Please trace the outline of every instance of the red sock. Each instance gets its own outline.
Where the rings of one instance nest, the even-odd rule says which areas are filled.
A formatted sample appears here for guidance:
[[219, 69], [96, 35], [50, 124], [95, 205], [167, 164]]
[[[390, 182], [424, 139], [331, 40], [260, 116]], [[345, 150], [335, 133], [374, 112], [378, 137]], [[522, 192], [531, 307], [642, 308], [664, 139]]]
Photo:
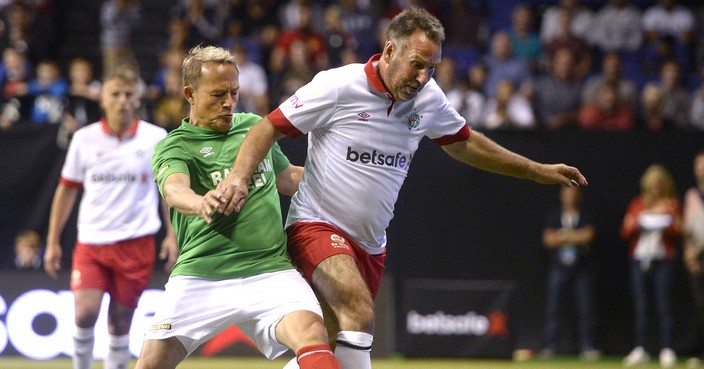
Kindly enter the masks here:
[[299, 365], [301, 369], [341, 369], [340, 363], [337, 360], [328, 344], [321, 344], [317, 345], [312, 345], [301, 348], [296, 354]]

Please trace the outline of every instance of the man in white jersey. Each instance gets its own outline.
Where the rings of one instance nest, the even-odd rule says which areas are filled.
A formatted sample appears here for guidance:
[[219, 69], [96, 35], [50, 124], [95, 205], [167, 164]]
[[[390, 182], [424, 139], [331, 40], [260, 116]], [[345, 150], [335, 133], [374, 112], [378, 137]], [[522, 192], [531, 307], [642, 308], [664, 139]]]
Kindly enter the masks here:
[[[119, 69], [105, 79], [99, 102], [105, 114], [101, 120], [77, 131], [69, 147], [51, 209], [44, 266], [47, 273], [55, 279], [61, 267], [62, 249], [60, 242], [63, 230], [82, 189], [77, 226], [78, 230], [71, 271], [71, 286], [75, 302], [74, 358], [73, 363], [75, 369], [90, 369], [93, 359], [94, 327], [99, 314], [104, 291], [110, 295], [108, 314], [109, 347], [104, 365], [106, 369], [126, 368], [129, 360], [129, 329], [139, 297], [150, 281], [156, 256], [155, 235], [162, 225], [159, 215], [160, 202], [150, 165], [150, 159], [156, 143], [167, 135], [164, 129], [141, 120], [134, 113], [140, 103], [136, 90], [137, 76], [130, 69]], [[170, 269], [178, 256], [175, 234], [166, 221], [166, 235], [161, 246], [160, 256], [167, 259], [165, 268]]]
[[[353, 64], [322, 72], [252, 128], [245, 139], [231, 173], [219, 186], [228, 206], [217, 209], [227, 214], [240, 210], [247, 198], [247, 182], [256, 165], [274, 142], [285, 135], [295, 137], [308, 133], [308, 151], [304, 177], [297, 192], [292, 199], [287, 221], [288, 245], [293, 262], [313, 286], [323, 307], [330, 337], [336, 339], [335, 353], [344, 369], [371, 369], [370, 351], [373, 338], [373, 300], [378, 290], [384, 268], [386, 233], [398, 194], [420, 140], [426, 136], [442, 147], [450, 156], [469, 165], [491, 172], [532, 180], [539, 183], [572, 186], [587, 185], [587, 181], [578, 169], [564, 164], [541, 164], [507, 150], [478, 132], [471, 132], [465, 121], [451, 106], [432, 76], [440, 61], [444, 29], [436, 18], [421, 8], [409, 8], [391, 20], [386, 33], [386, 43], [382, 53], [372, 56], [366, 64]], [[285, 368], [295, 367], [293, 362]]]

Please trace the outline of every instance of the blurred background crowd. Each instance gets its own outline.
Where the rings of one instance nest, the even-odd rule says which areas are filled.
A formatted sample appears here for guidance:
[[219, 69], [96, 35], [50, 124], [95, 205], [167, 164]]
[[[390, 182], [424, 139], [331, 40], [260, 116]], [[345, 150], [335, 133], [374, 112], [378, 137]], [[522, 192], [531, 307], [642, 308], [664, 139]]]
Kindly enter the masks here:
[[180, 64], [187, 49], [199, 44], [216, 44], [233, 50], [240, 63], [241, 97], [238, 110], [265, 114], [321, 70], [354, 62], [364, 62], [383, 46], [386, 21], [408, 6], [423, 6], [442, 20], [447, 34], [442, 61], [434, 77], [455, 107], [477, 129], [552, 129], [567, 128], [585, 130], [704, 130], [704, 3], [692, 0], [516, 0], [500, 1], [478, 0], [170, 0], [111, 0], [99, 2], [40, 0], [0, 0], [0, 127], [5, 130], [20, 124], [61, 124], [66, 138], [78, 127], [97, 120], [101, 114], [96, 101], [102, 74], [120, 64], [130, 64], [140, 71], [144, 104], [139, 116], [169, 129], [178, 126], [189, 109], [181, 95]]

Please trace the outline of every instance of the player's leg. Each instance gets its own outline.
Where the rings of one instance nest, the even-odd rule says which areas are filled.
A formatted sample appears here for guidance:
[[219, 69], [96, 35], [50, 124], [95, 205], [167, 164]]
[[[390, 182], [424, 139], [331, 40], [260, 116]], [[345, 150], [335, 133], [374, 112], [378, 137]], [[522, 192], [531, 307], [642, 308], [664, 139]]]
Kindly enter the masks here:
[[139, 357], [136, 364], [135, 369], [174, 369], [186, 356], [186, 350], [179, 340], [175, 336], [163, 339], [149, 339], [145, 340]]
[[106, 288], [108, 279], [105, 271], [100, 265], [100, 251], [98, 247], [77, 243], [74, 248], [70, 285], [74, 295], [75, 325], [73, 336], [74, 349], [73, 362], [74, 369], [90, 369], [92, 365], [94, 345], [94, 329], [100, 310], [104, 292]]
[[326, 320], [340, 328], [336, 335], [331, 337], [335, 339], [335, 355], [339, 360], [343, 369], [371, 369], [371, 352], [374, 315], [372, 295], [358, 268], [354, 258], [345, 254], [338, 254], [330, 257], [322, 261], [316, 268], [312, 276], [312, 283], [321, 304], [326, 306], [325, 310], [333, 314], [324, 316]]
[[74, 350], [73, 361], [74, 369], [90, 369], [92, 365], [94, 345], [94, 327], [99, 313], [104, 291], [103, 290], [90, 288], [88, 289], [78, 289], [74, 290], [75, 316], [75, 327], [73, 335]]
[[310, 311], [302, 310], [290, 313], [283, 317], [276, 327], [276, 337], [278, 341], [292, 349], [296, 355], [295, 362], [297, 363], [296, 367], [303, 369], [341, 369], [340, 364], [333, 354], [332, 350], [327, 342], [328, 338], [323, 321], [321, 316]]
[[156, 256], [155, 238], [151, 236], [145, 236], [134, 239], [121, 241], [113, 245], [104, 246], [109, 253], [110, 257], [109, 267], [112, 275], [111, 282], [108, 289], [111, 299], [108, 312], [108, 330], [109, 336], [108, 351], [104, 361], [104, 369], [119, 369], [126, 368], [131, 357], [129, 350], [129, 334], [134, 312], [137, 306], [140, 297], [150, 281]]

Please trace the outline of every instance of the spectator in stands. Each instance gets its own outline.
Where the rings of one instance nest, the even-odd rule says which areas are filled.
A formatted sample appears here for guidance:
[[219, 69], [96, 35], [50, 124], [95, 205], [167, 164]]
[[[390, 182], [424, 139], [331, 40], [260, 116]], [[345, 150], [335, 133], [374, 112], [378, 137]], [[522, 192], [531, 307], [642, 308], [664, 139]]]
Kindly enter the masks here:
[[636, 7], [630, 4], [628, 0], [611, 0], [595, 14], [593, 21], [593, 26], [590, 31], [590, 42], [604, 52], [635, 52], [640, 48], [643, 37], [643, 32], [641, 22], [642, 15], [640, 10]]
[[1, 82], [2, 86], [2, 100], [6, 101], [25, 94], [26, 89], [26, 82], [34, 76], [33, 67], [31, 63], [27, 60], [26, 54], [12, 47], [8, 47], [3, 50], [2, 59], [2, 65], [0, 69]]
[[687, 362], [687, 368], [700, 368], [704, 361], [704, 353], [702, 349], [704, 341], [704, 151], [700, 151], [695, 156], [693, 164], [693, 172], [696, 185], [688, 189], [684, 196], [683, 227], [684, 242], [683, 247], [683, 260], [689, 275], [690, 289], [696, 313], [694, 324], [697, 342], [697, 357], [690, 358]]
[[631, 130], [636, 126], [634, 105], [621, 100], [619, 95], [617, 86], [613, 84], [608, 83], [601, 86], [598, 92], [598, 96], [594, 102], [590, 102], [584, 103], [581, 109], [579, 117], [579, 129], [586, 130], [620, 131]]
[[323, 37], [327, 40], [328, 61], [330, 67], [337, 67], [342, 65], [342, 54], [345, 49], [355, 49], [357, 46], [357, 41], [354, 37], [354, 35], [346, 30], [341, 20], [342, 8], [336, 4], [332, 4], [324, 9], [324, 22], [322, 32]]
[[297, 41], [306, 48], [305, 52], [308, 58], [306, 62], [314, 72], [324, 69], [328, 66], [327, 42], [323, 35], [316, 31], [312, 26], [313, 9], [308, 0], [302, 0], [299, 10], [300, 19], [299, 26], [293, 29], [285, 29], [279, 35], [271, 52], [269, 63], [269, 72], [279, 74], [287, 67], [291, 54], [292, 45]]
[[622, 75], [622, 65], [621, 58], [618, 53], [611, 52], [604, 55], [601, 64], [601, 74], [597, 74], [590, 77], [585, 81], [582, 96], [582, 104], [595, 103], [599, 94], [599, 90], [605, 85], [612, 85], [617, 88], [618, 100], [636, 107], [638, 96], [638, 90], [636, 84]]
[[276, 97], [273, 101], [277, 104], [281, 103], [286, 98], [293, 95], [302, 86], [311, 81], [315, 74], [315, 70], [310, 65], [309, 49], [302, 40], [296, 40], [290, 45], [289, 60], [281, 74], [281, 78], [274, 91]]
[[651, 82], [645, 85], [642, 90], [641, 95], [640, 117], [639, 120], [645, 130], [656, 131], [675, 128], [675, 123], [664, 114], [664, 95], [663, 88], [656, 83]]
[[543, 15], [540, 32], [541, 41], [545, 45], [549, 44], [555, 37], [562, 33], [560, 23], [560, 12], [566, 12], [569, 16], [571, 33], [576, 37], [584, 39], [588, 39], [589, 35], [593, 28], [592, 23], [593, 13], [587, 8], [582, 6], [579, 0], [560, 0], [558, 4], [547, 8]]
[[582, 86], [580, 81], [575, 78], [574, 64], [574, 57], [570, 49], [563, 48], [556, 51], [550, 63], [550, 74], [540, 76], [535, 79], [532, 90], [533, 104], [538, 117], [539, 125], [547, 129], [556, 129], [576, 126], [581, 102], [581, 94]]
[[43, 256], [43, 246], [39, 234], [33, 230], [23, 230], [15, 237], [15, 265], [17, 269], [24, 270], [32, 270], [36, 271], [41, 269]]
[[93, 66], [87, 59], [81, 58], [75, 58], [71, 60], [69, 67], [69, 84], [66, 104], [65, 105], [63, 118], [57, 139], [59, 146], [63, 148], [68, 148], [69, 141], [76, 130], [88, 124], [99, 120], [101, 113], [99, 103], [99, 99], [102, 83], [93, 77]]
[[100, 14], [100, 23], [101, 27], [100, 44], [102, 52], [103, 64], [103, 75], [111, 74], [118, 67], [124, 65], [134, 70], [138, 70], [138, 66], [132, 42], [132, 30], [139, 25], [141, 21], [141, 9], [140, 0], [108, 0], [102, 4]]
[[549, 264], [545, 324], [545, 346], [538, 355], [543, 358], [549, 358], [559, 352], [560, 333], [566, 326], [564, 316], [570, 292], [574, 293], [575, 305], [578, 316], [578, 334], [580, 357], [584, 360], [598, 360], [602, 353], [595, 348], [595, 339], [596, 313], [594, 305], [594, 265], [591, 247], [597, 235], [592, 216], [581, 206], [582, 190], [578, 187], [561, 187], [559, 195], [560, 207], [552, 212], [547, 219], [542, 234], [543, 245], [549, 252]]
[[550, 41], [544, 45], [550, 59], [552, 59], [558, 50], [566, 48], [571, 50], [575, 62], [574, 73], [576, 79], [582, 79], [591, 70], [592, 62], [592, 50], [586, 38], [576, 35], [571, 28], [571, 23], [572, 13], [564, 9], [557, 11], [558, 31]]
[[52, 17], [40, 12], [36, 7], [35, 2], [25, 1], [14, 1], [4, 10], [4, 16], [0, 22], [0, 50], [8, 47], [12, 47], [25, 54], [32, 64], [36, 64], [41, 60], [56, 57], [57, 41], [57, 33], [55, 29], [55, 23]]
[[481, 126], [484, 117], [486, 101], [487, 99], [483, 91], [483, 87], [485, 83], [487, 71], [486, 67], [480, 63], [476, 63], [469, 68], [465, 78], [461, 79], [459, 84], [445, 93], [450, 103], [473, 129]]
[[539, 35], [535, 29], [535, 17], [532, 9], [528, 5], [520, 4], [513, 9], [511, 27], [507, 31], [512, 47], [514, 56], [524, 59], [529, 63], [531, 70], [535, 73], [539, 72], [543, 56], [543, 49]]
[[36, 72], [36, 78], [27, 83], [26, 93], [32, 100], [30, 114], [30, 119], [33, 124], [57, 124], [62, 121], [64, 112], [64, 103], [68, 93], [69, 84], [67, 80], [62, 76], [60, 68], [57, 62], [52, 60], [44, 60], [37, 65]]
[[236, 109], [242, 112], [251, 112], [263, 116], [269, 112], [269, 95], [267, 77], [264, 68], [260, 65], [250, 60], [248, 50], [242, 46], [238, 45], [233, 47], [231, 50], [236, 59], [239, 72], [240, 89], [239, 92], [239, 100]]
[[666, 119], [674, 123], [675, 128], [682, 129], [688, 125], [689, 118], [689, 114], [691, 107], [690, 95], [689, 90], [682, 85], [681, 68], [677, 61], [673, 60], [668, 60], [661, 66], [660, 75], [660, 79], [656, 83], [662, 88], [663, 94], [663, 113]]
[[536, 127], [535, 117], [529, 100], [523, 95], [516, 90], [516, 87], [511, 80], [500, 80], [497, 86], [497, 91], [495, 96], [488, 99], [486, 104], [482, 127], [488, 129], [518, 130], [525, 129], [532, 129]]
[[161, 52], [159, 56], [159, 61], [160, 65], [152, 82], [148, 85], [146, 98], [152, 100], [157, 100], [165, 94], [166, 86], [166, 76], [173, 71], [181, 72], [181, 65], [185, 57], [186, 53], [183, 48], [171, 47]]
[[[632, 199], [623, 220], [620, 231], [621, 237], [628, 243], [632, 290], [635, 308], [635, 328], [634, 333], [635, 347], [624, 359], [624, 365], [628, 367], [647, 363], [650, 357], [646, 349], [649, 326], [649, 309], [655, 307], [659, 329], [659, 363], [664, 368], [672, 368], [677, 361], [674, 349], [674, 320], [671, 303], [676, 263], [677, 247], [682, 231], [682, 220], [681, 205], [678, 199], [673, 178], [667, 168], [657, 163], [648, 167], [640, 180], [640, 195]], [[651, 292], [653, 300], [651, 304]]]
[[488, 67], [488, 73], [484, 90], [487, 96], [491, 97], [495, 95], [498, 82], [502, 80], [509, 80], [515, 84], [520, 89], [523, 83], [529, 80], [531, 76], [530, 66], [526, 60], [514, 56], [513, 53], [510, 38], [506, 32], [500, 31], [492, 36], [491, 49], [491, 53], [485, 56], [483, 63]]
[[374, 12], [370, 3], [366, 1], [352, 0], [340, 0], [339, 3], [342, 8], [341, 22], [346, 30], [352, 33], [358, 44], [358, 50], [359, 55], [371, 55], [378, 52], [376, 37], [376, 27], [378, 20]]
[[692, 94], [689, 127], [700, 131], [704, 131], [704, 84], [701, 84]]
[[[675, 57], [681, 65], [685, 66], [685, 69], [689, 69], [690, 63], [690, 50], [693, 46], [694, 18], [693, 12], [685, 6], [677, 4], [677, 0], [658, 0], [658, 3], [647, 8], [643, 15], [642, 21], [645, 38], [645, 46], [646, 57], [650, 58], [667, 53], [671, 57]], [[658, 64], [653, 68], [658, 70]]]
[[444, 5], [439, 7], [439, 12], [438, 17], [445, 26], [446, 39], [442, 47], [446, 50], [456, 49], [465, 51], [470, 50], [483, 50], [488, 40], [488, 23], [486, 14], [478, 4], [481, 2], [473, 2], [462, 0], [448, 0], [450, 1], [440, 2]]
[[440, 87], [446, 94], [450, 91], [456, 88], [458, 84], [458, 77], [457, 64], [454, 58], [445, 56], [441, 60], [440, 64], [437, 67], [433, 76], [436, 82]]
[[190, 107], [188, 103], [183, 97], [183, 87], [181, 79], [181, 74], [180, 70], [169, 70], [164, 78], [164, 92], [156, 101], [153, 113], [155, 124], [169, 131], [179, 127], [184, 117], [188, 116]]
[[172, 10], [172, 18], [179, 19], [187, 31], [187, 39], [185, 44], [186, 48], [192, 47], [200, 44], [209, 45], [217, 45], [222, 36], [224, 28], [225, 17], [228, 13], [228, 1], [222, 1], [190, 0], [186, 0], [176, 5]]

